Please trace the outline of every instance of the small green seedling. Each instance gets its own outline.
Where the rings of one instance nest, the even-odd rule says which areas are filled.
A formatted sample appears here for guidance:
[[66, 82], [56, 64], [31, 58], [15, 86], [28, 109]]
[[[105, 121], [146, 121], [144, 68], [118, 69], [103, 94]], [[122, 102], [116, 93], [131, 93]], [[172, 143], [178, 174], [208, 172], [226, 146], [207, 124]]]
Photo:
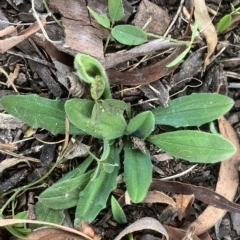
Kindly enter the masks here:
[[111, 206], [113, 217], [116, 221], [117, 222], [121, 224], [127, 223], [127, 219], [125, 214], [123, 210], [116, 199], [115, 198], [113, 195], [111, 198]]
[[[103, 143], [103, 151], [99, 158], [93, 153], [78, 167], [41, 194], [35, 210], [36, 217], [40, 220], [46, 220], [46, 216], [52, 215], [50, 220], [61, 224], [64, 209], [76, 207], [74, 226], [84, 221], [92, 222], [101, 210], [105, 207], [111, 191], [116, 187], [116, 180], [120, 166], [123, 163], [125, 185], [132, 202], [137, 203], [142, 201], [145, 197], [152, 180], [152, 166], [150, 153], [147, 146], [153, 144], [177, 158], [185, 159], [191, 162], [206, 163], [213, 163], [221, 161], [233, 155], [236, 150], [232, 143], [225, 139], [219, 134], [214, 134], [200, 131], [197, 127], [216, 119], [230, 110], [233, 105], [233, 100], [223, 95], [208, 93], [193, 94], [169, 101], [169, 108], [159, 107], [151, 111], [144, 111], [134, 116], [126, 112], [128, 105], [123, 101], [112, 98], [108, 79], [103, 67], [96, 59], [84, 54], [77, 54], [74, 64], [78, 75], [81, 79], [90, 85], [90, 92], [92, 99], [71, 99], [63, 103], [59, 100], [44, 99], [36, 95], [14, 96], [6, 96], [1, 99], [0, 103], [7, 112], [36, 128], [45, 128], [54, 134], [65, 133], [64, 122], [66, 115], [70, 121], [70, 133], [76, 135], [88, 135], [100, 139]], [[152, 135], [154, 128], [159, 125], [167, 125], [175, 127], [174, 131]], [[94, 159], [96, 163], [96, 169], [86, 170]]]
[[223, 16], [219, 21], [217, 25], [217, 29], [219, 32], [223, 32], [224, 31], [228, 28], [231, 23], [232, 19], [232, 15], [240, 14], [240, 7], [235, 9], [234, 5], [231, 2], [230, 5], [231, 11], [230, 13]]
[[[5, 226], [6, 229], [14, 236], [18, 238], [25, 238], [27, 234], [31, 232], [31, 229], [27, 228], [26, 229], [23, 223], [17, 223], [19, 224], [15, 224], [11, 226]], [[17, 214], [12, 218], [16, 219], [27, 219], [28, 215], [28, 211], [23, 211], [25, 212], [21, 212]]]
[[106, 50], [111, 37], [118, 41], [121, 44], [129, 46], [140, 45], [148, 41], [148, 36], [158, 38], [166, 39], [173, 42], [181, 43], [186, 45], [186, 49], [174, 60], [165, 67], [172, 67], [180, 63], [190, 50], [196, 35], [199, 22], [197, 19], [195, 23], [193, 29], [191, 40], [190, 42], [184, 42], [161, 36], [144, 31], [145, 27], [141, 28], [131, 25], [126, 24], [122, 24], [114, 26], [115, 22], [121, 20], [124, 16], [124, 11], [123, 7], [122, 0], [108, 0], [108, 9], [109, 17], [105, 14], [99, 14], [89, 7], [88, 8], [89, 12], [98, 23], [109, 30], [111, 34], [108, 36], [104, 50]]

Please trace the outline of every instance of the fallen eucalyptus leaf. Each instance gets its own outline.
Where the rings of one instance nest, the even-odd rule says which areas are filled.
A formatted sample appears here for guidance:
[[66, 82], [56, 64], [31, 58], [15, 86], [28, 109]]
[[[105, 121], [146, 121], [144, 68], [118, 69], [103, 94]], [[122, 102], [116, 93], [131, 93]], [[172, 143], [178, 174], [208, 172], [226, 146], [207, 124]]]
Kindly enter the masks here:
[[168, 233], [161, 223], [155, 219], [150, 217], [145, 217], [136, 221], [123, 230], [114, 240], [121, 240], [124, 236], [134, 232], [136, 231], [147, 230], [153, 230], [164, 235], [167, 240], [169, 239]]

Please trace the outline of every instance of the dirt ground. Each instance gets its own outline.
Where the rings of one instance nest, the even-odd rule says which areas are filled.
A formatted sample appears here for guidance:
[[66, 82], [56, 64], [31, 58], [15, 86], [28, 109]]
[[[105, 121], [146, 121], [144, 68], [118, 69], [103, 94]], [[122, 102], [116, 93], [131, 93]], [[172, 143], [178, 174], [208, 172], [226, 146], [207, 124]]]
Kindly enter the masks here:
[[[240, 86], [238, 82], [240, 78], [239, 57], [240, 41], [238, 20], [240, 15], [236, 11], [227, 29], [221, 32], [217, 31], [217, 24], [222, 17], [231, 13], [230, 3], [237, 9], [240, 5], [240, 1], [216, 0], [167, 0], [123, 0], [124, 16], [118, 23], [134, 25], [156, 35], [165, 36], [154, 45], [155, 37], [149, 36], [147, 45], [125, 46], [111, 38], [105, 50], [104, 49], [110, 31], [99, 25], [89, 13], [87, 5], [100, 14], [107, 13], [108, 5], [107, 0], [94, 1], [90, 0], [48, 0], [45, 6], [41, 0], [0, 0], [0, 99], [6, 95], [27, 94], [35, 94], [50, 99], [59, 98], [64, 101], [70, 97], [86, 95], [88, 88], [84, 85], [78, 85], [71, 79], [75, 77], [73, 64], [75, 55], [80, 52], [91, 56], [99, 60], [105, 68], [110, 82], [113, 97], [129, 103], [135, 114], [159, 105], [166, 106], [169, 100], [194, 93], [217, 93], [228, 96], [234, 100], [234, 105], [230, 112], [225, 115], [228, 134], [238, 143], [239, 133]], [[164, 238], [165, 230], [170, 239], [198, 240], [218, 239], [240, 239], [240, 217], [238, 177], [239, 153], [229, 160], [214, 164], [194, 164], [171, 156], [149, 145], [153, 167], [153, 182], [149, 190], [148, 198], [137, 204], [129, 203], [125, 198], [126, 187], [121, 180], [122, 169], [120, 169], [119, 181], [113, 193], [123, 208], [127, 218], [127, 223], [121, 225], [115, 221], [111, 213], [110, 201], [107, 202], [107, 207], [102, 210], [91, 224], [96, 234], [104, 240], [115, 239], [121, 232], [124, 239], [156, 240]], [[1, 214], [4, 219], [13, 219], [13, 213], [28, 211], [27, 220], [35, 220], [34, 207], [41, 192], [79, 165], [86, 157], [86, 152], [80, 152], [58, 164], [49, 176], [32, 187], [17, 194], [6, 207], [5, 204], [18, 188], [38, 180], [47, 173], [56, 161], [64, 146], [65, 134], [52, 135], [48, 130], [32, 128], [6, 112], [0, 105], [0, 200]], [[190, 50], [180, 63], [172, 67], [165, 67], [187, 48], [181, 43], [191, 40], [194, 19], [200, 19], [200, 25]], [[49, 233], [45, 236], [36, 235], [27, 239], [57, 239], [61, 240], [74, 239], [88, 239], [83, 236], [76, 236], [66, 232]], [[99, 154], [103, 143], [86, 135], [81, 141]], [[74, 207], [64, 211], [64, 226], [73, 228]], [[3, 220], [0, 231], [0, 240], [17, 239], [6, 229]], [[159, 188], [158, 181], [163, 178], [168, 178]], [[164, 126], [160, 131], [170, 131], [171, 127]], [[155, 224], [154, 220], [158, 221], [164, 230]], [[146, 217], [146, 222], [138, 221]], [[214, 122], [216, 127], [222, 123]]]

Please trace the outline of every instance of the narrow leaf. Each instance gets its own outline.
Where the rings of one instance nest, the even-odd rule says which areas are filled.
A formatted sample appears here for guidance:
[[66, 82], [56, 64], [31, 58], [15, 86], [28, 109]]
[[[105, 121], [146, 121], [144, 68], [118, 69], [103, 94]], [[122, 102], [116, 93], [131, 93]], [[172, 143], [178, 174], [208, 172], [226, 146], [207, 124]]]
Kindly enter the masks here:
[[124, 16], [124, 11], [123, 7], [122, 0], [108, 0], [108, 7], [109, 15], [111, 19], [111, 20], [116, 21], [117, 21], [121, 20]]
[[115, 198], [113, 195], [111, 198], [111, 207], [114, 219], [119, 223], [122, 224], [127, 223], [127, 219], [125, 214], [123, 210], [116, 199]]
[[127, 126], [126, 133], [124, 134], [129, 135], [133, 135], [141, 139], [144, 139], [150, 135], [153, 130], [155, 123], [155, 119], [153, 114], [149, 111], [145, 111], [145, 112], [140, 113], [130, 120]]
[[152, 111], [155, 117], [156, 124], [168, 125], [176, 127], [183, 126], [200, 126], [205, 123], [209, 122], [216, 119], [230, 110], [234, 103], [232, 99], [228, 97], [222, 95], [210, 93], [200, 93], [178, 98], [169, 102], [169, 108], [159, 107]]
[[192, 44], [193, 43], [197, 33], [197, 30], [199, 25], [199, 21], [200, 20], [196, 19], [194, 24], [192, 32], [191, 41], [190, 43]]
[[217, 30], [220, 32], [222, 32], [228, 28], [232, 20], [232, 16], [229, 14], [226, 15], [220, 19], [220, 20], [217, 25]]
[[[78, 205], [77, 206], [75, 217], [74, 226], [79, 225], [83, 221], [88, 221], [89, 223], [93, 221], [97, 215], [106, 205], [107, 200], [111, 192], [116, 186], [116, 178], [118, 173], [119, 167], [117, 166], [112, 173], [108, 173], [102, 169], [98, 177], [92, 181], [90, 181], [84, 190], [80, 192]], [[119, 152], [117, 147], [113, 144], [111, 148], [109, 156], [105, 162], [111, 164], [115, 164], [119, 165]]]
[[134, 45], [139, 45], [146, 42], [147, 40], [147, 34], [140, 28], [136, 27], [132, 25], [116, 25], [111, 31], [112, 36], [119, 42], [122, 44], [131, 46]]
[[86, 172], [87, 168], [89, 167], [93, 160], [93, 157], [91, 155], [87, 157], [78, 167], [73, 170], [69, 172], [56, 182], [58, 183], [62, 182], [66, 180], [72, 179], [78, 177], [82, 175]]
[[108, 79], [105, 71], [103, 67], [99, 61], [92, 57], [88, 55], [78, 53], [75, 57], [74, 62], [74, 66], [77, 71], [76, 73], [79, 77], [82, 80], [88, 83], [92, 83], [96, 80], [96, 76], [98, 79], [100, 76], [101, 80], [105, 80], [105, 88], [103, 94], [103, 98], [107, 99], [111, 98], [111, 94]]
[[89, 11], [96, 21], [101, 25], [106, 28], [110, 28], [110, 22], [106, 14], [99, 14], [94, 11], [94, 10], [89, 7], [87, 7]]
[[169, 67], [169, 68], [174, 66], [178, 64], [182, 61], [189, 51], [190, 51], [191, 47], [189, 47], [185, 49], [180, 55], [167, 65], [165, 66], [168, 67]]
[[132, 201], [135, 203], [141, 202], [145, 197], [147, 193], [150, 184], [152, 180], [152, 165], [149, 152], [147, 150], [145, 154], [144, 155], [141, 151], [137, 149], [132, 149], [132, 144], [130, 140], [131, 139], [128, 139], [125, 144], [124, 149], [124, 178], [129, 195]]
[[192, 162], [207, 163], [212, 163], [219, 162], [226, 159], [232, 155], [236, 152], [236, 150], [232, 143], [231, 143], [220, 135], [216, 134], [212, 134], [198, 131], [185, 130], [181, 131], [170, 132], [153, 136], [148, 137], [147, 140], [163, 150], [168, 153], [175, 157], [187, 160]]
[[[52, 100], [40, 97], [37, 95], [28, 95], [24, 96], [18, 95], [10, 95], [4, 97], [0, 99], [0, 103], [7, 112], [17, 118], [26, 123], [34, 128], [43, 128], [48, 130], [53, 134], [65, 134], [66, 129], [65, 128], [65, 120], [66, 116], [64, 108], [64, 103], [58, 99], [59, 100]], [[74, 134], [79, 135], [84, 134], [84, 132], [76, 127], [72, 124], [70, 124], [70, 134]]]

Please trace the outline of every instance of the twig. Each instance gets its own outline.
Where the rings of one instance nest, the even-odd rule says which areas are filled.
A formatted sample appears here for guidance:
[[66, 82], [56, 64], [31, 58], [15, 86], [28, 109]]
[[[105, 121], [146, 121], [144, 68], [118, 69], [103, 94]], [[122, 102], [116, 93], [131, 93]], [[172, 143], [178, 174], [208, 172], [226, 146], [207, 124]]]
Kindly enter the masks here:
[[172, 27], [176, 21], [181, 11], [184, 1], [185, 0], [181, 0], [178, 10], [174, 17], [173, 21], [171, 23], [163, 36], [166, 37], [169, 33]]
[[40, 27], [45, 38], [50, 42], [54, 44], [55, 43], [62, 43], [62, 41], [54, 41], [49, 38], [43, 26], [37, 13], [34, 6], [34, 0], [31, 0], [32, 4], [32, 7], [33, 15], [37, 21]]
[[27, 59], [40, 63], [49, 67], [55, 67], [54, 64], [51, 63], [45, 60], [40, 59], [36, 57], [25, 54], [21, 52], [17, 52], [10, 50], [8, 50], [7, 53], [10, 54], [14, 55]]

